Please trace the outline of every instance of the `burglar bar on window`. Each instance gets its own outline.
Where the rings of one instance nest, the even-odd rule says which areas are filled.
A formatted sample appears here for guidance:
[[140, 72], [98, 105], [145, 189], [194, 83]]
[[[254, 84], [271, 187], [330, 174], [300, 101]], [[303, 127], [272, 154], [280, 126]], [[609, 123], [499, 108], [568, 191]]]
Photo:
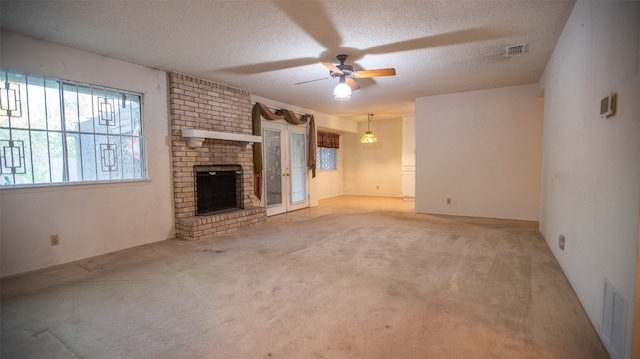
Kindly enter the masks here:
[[26, 173], [26, 169], [24, 165], [25, 161], [24, 146], [24, 142], [19, 140], [3, 140], [2, 143], [2, 165], [0, 168], [0, 173], [24, 174]]
[[115, 120], [114, 99], [111, 99], [102, 97], [98, 97], [99, 109], [99, 124], [107, 126], [116, 126]]
[[20, 85], [13, 83], [5, 82], [4, 88], [0, 88], [0, 109], [3, 115], [8, 116], [17, 117], [21, 117]]
[[118, 171], [117, 156], [117, 150], [115, 144], [100, 144], [101, 162], [101, 170], [104, 172], [113, 172]]

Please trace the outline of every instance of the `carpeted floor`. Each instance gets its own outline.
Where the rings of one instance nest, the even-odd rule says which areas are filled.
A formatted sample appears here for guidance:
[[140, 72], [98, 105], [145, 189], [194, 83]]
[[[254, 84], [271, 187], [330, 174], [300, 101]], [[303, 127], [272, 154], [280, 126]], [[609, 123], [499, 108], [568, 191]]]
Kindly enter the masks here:
[[608, 358], [607, 353], [559, 267], [532, 222], [422, 215], [409, 211], [405, 201], [389, 203], [387, 209], [357, 208], [337, 199], [317, 207], [269, 218], [267, 223], [203, 242], [167, 241], [110, 254], [3, 281], [1, 309], [1, 358], [543, 358]]

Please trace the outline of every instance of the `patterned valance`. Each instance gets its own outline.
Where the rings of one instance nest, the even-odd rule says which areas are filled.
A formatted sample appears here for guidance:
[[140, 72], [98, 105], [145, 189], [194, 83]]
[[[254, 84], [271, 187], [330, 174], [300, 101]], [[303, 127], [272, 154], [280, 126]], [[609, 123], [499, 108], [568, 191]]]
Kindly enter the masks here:
[[323, 132], [318, 132], [317, 135], [317, 146], [320, 147], [330, 148], [334, 148], [338, 149], [339, 147], [339, 141], [340, 135], [331, 133]]

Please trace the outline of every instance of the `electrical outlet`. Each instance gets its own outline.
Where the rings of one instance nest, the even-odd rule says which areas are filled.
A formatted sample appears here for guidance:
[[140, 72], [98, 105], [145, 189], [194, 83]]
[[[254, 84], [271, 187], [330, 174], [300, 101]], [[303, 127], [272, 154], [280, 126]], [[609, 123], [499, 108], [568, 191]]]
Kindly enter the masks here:
[[376, 189], [379, 190], [379, 185], [378, 186], [377, 184]]
[[451, 198], [447, 198], [446, 200], [446, 204], [450, 205], [452, 201]]
[[50, 235], [50, 242], [51, 246], [57, 245], [61, 244], [60, 243], [59, 235], [57, 234], [52, 234], [54, 235]]
[[564, 250], [565, 246], [565, 240], [566, 240], [564, 235], [560, 235], [559, 237], [559, 241], [558, 245], [561, 250]]

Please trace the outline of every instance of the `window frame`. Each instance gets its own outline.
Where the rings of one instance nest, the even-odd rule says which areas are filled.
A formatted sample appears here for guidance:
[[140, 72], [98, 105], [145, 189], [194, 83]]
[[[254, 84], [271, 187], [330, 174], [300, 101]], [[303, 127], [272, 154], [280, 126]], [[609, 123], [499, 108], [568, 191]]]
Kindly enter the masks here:
[[[3, 118], [0, 122], [0, 135], [8, 135], [0, 140], [0, 189], [51, 187], [75, 185], [128, 183], [148, 181], [148, 154], [146, 146], [144, 106], [144, 94], [134, 91], [11, 70], [0, 68], [0, 84], [5, 108], [0, 109]], [[24, 118], [21, 124], [12, 123], [17, 116], [13, 116], [8, 91], [12, 77], [22, 78], [19, 110]], [[16, 173], [15, 156], [10, 159], [4, 154], [7, 148], [13, 151], [16, 141], [22, 143], [24, 173]], [[102, 105], [109, 103], [114, 107], [115, 124], [109, 124], [109, 117], [100, 117]], [[81, 105], [79, 99], [82, 94], [90, 103], [90, 113], [81, 114]], [[69, 103], [73, 105], [70, 113], [75, 112], [75, 128], [68, 128], [69, 116], [67, 107]], [[48, 173], [37, 179], [40, 168], [35, 164], [38, 160], [45, 161]], [[68, 88], [72, 88], [75, 99], [67, 104], [65, 97]], [[27, 176], [28, 183], [15, 183], [21, 174]], [[49, 99], [53, 105], [57, 113], [50, 113]], [[127, 104], [130, 110], [122, 111], [118, 108]], [[83, 163], [83, 157], [89, 155], [86, 160], [94, 162]], [[105, 127], [98, 131], [96, 122]], [[40, 112], [32, 114], [33, 108], [39, 108]], [[75, 155], [69, 155], [70, 149], [77, 151]], [[55, 92], [50, 100], [49, 91]], [[83, 128], [83, 123], [92, 129]], [[118, 178], [112, 178], [114, 172]], [[24, 137], [20, 140], [21, 131]], [[52, 141], [52, 137], [60, 136]], [[106, 162], [107, 170], [103, 170]], [[31, 105], [30, 100], [37, 104]]]
[[[333, 148], [318, 146], [317, 149], [317, 170], [320, 171], [324, 172], [331, 171], [337, 171], [338, 169], [338, 148]], [[325, 168], [321, 166], [324, 162], [325, 161], [321, 161], [321, 151], [323, 151], [324, 150], [329, 150], [333, 152], [333, 162], [334, 168]]]

